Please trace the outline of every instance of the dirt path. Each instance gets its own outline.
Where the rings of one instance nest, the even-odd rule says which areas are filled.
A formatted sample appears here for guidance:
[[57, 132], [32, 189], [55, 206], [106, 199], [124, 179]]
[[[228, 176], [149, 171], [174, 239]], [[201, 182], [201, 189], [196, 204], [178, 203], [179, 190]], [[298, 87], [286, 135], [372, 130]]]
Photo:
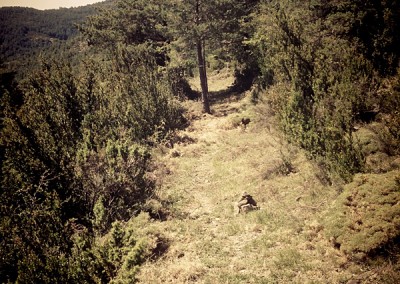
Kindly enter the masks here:
[[[283, 143], [271, 121], [256, 118], [257, 110], [248, 103], [248, 97], [237, 101], [221, 102], [213, 105], [214, 115], [202, 115], [196, 111], [190, 126], [177, 135], [181, 138], [172, 149], [159, 156], [159, 163], [164, 164], [168, 171], [162, 178], [161, 196], [174, 202], [173, 208], [175, 215], [166, 221], [152, 223], [154, 227], [162, 231], [170, 247], [161, 259], [144, 264], [139, 275], [139, 283], [344, 283], [353, 277], [352, 273], [360, 273], [360, 267], [355, 266], [350, 269], [346, 259], [323, 236], [323, 225], [318, 221], [335, 196], [335, 191], [321, 183], [317, 177], [315, 167], [307, 160], [302, 152]], [[252, 194], [262, 209], [245, 215], [234, 216], [233, 204], [244, 190]], [[252, 121], [245, 131], [238, 123], [242, 117], [251, 117]]]

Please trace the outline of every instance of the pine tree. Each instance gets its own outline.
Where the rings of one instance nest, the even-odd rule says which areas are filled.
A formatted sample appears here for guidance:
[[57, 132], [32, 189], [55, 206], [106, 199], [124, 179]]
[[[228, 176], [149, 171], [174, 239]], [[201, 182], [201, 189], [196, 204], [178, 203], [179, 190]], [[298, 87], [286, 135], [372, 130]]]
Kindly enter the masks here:
[[207, 50], [212, 50], [216, 48], [221, 48], [228, 53], [239, 50], [243, 43], [244, 37], [242, 24], [244, 20], [250, 13], [258, 1], [249, 1], [243, 0], [239, 1], [227, 0], [185, 0], [181, 1], [173, 0], [173, 3], [170, 16], [170, 29], [172, 29], [175, 36], [175, 40], [183, 42], [187, 49], [193, 48], [196, 52], [197, 62], [202, 92], [203, 111], [210, 114], [210, 108], [208, 94], [208, 87], [206, 58]]

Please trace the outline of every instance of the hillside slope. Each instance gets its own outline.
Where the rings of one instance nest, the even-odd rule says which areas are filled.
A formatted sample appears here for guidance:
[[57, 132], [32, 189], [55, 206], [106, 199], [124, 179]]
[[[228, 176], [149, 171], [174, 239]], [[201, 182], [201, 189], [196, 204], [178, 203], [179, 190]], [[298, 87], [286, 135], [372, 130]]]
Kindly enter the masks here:
[[[321, 219], [338, 195], [338, 188], [325, 184], [317, 167], [307, 159], [302, 151], [286, 144], [274, 126], [273, 118], [250, 104], [248, 96], [218, 100], [214, 98], [213, 115], [201, 115], [196, 102], [187, 104], [191, 125], [185, 130], [179, 133], [173, 148], [161, 147], [158, 151], [158, 170], [155, 174], [160, 182], [159, 194], [163, 200], [173, 200], [172, 213], [165, 221], [150, 222], [147, 229], [161, 232], [165, 241], [161, 258], [145, 263], [139, 275], [139, 283], [346, 283], [351, 280], [373, 283], [377, 276], [377, 272], [348, 260], [345, 255], [327, 240], [324, 234], [325, 229]], [[234, 215], [234, 204], [244, 190], [251, 193], [262, 209], [241, 215]], [[242, 117], [249, 117], [253, 120], [245, 130], [239, 123]]]
[[52, 48], [59, 51], [63, 49], [68, 40], [78, 35], [77, 25], [85, 21], [88, 16], [93, 15], [100, 9], [113, 5], [114, 0], [110, 0], [76, 8], [64, 8], [48, 10], [39, 10], [31, 8], [15, 7], [4, 7], [0, 8], [0, 72], [9, 71], [17, 71], [16, 69], [27, 67], [27, 61], [47, 49]]

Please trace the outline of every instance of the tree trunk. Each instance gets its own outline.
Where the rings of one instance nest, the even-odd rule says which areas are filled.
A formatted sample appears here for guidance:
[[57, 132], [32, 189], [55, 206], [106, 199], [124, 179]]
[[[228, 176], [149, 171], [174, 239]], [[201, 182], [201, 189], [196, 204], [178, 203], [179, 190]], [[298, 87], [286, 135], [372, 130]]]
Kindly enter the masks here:
[[203, 45], [200, 39], [197, 42], [197, 52], [198, 62], [200, 81], [202, 91], [202, 95], [203, 111], [210, 114], [211, 113], [210, 108], [208, 97], [208, 86], [206, 69]]

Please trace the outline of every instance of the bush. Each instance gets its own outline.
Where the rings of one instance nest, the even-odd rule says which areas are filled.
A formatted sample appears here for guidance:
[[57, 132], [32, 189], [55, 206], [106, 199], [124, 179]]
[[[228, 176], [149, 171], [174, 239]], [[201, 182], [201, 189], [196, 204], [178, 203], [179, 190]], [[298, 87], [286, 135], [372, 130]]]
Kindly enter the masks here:
[[[0, 274], [5, 281], [52, 283], [80, 283], [81, 278], [88, 282], [107, 282], [114, 277], [113, 265], [105, 261], [101, 251], [95, 249], [94, 233], [99, 237], [107, 233], [114, 221], [126, 221], [138, 214], [153, 189], [153, 184], [144, 177], [151, 159], [147, 145], [158, 141], [182, 123], [182, 113], [167, 81], [158, 70], [153, 58], [143, 47], [131, 48], [120, 46], [116, 50], [112, 64], [86, 63], [76, 68], [62, 61], [44, 62], [37, 73], [33, 74], [18, 89], [8, 88], [1, 99], [2, 125], [0, 138], [2, 163], [1, 170], [0, 215], [1, 243], [0, 257], [1, 261]], [[142, 245], [139, 241], [134, 251], [126, 257], [124, 266], [126, 271], [134, 271], [142, 252]], [[74, 243], [76, 234], [80, 235], [80, 242]], [[80, 252], [83, 259], [79, 261]]]
[[76, 283], [135, 283], [137, 274], [140, 266], [144, 261], [157, 255], [160, 245], [166, 245], [160, 233], [151, 231], [148, 227], [150, 220], [148, 214], [143, 213], [125, 222], [123, 221], [114, 221], [108, 233], [101, 237], [95, 238], [92, 237], [84, 231], [76, 232], [73, 236], [74, 245], [72, 249], [72, 254], [70, 258], [69, 273], [70, 277], [69, 282]]
[[345, 1], [329, 4], [315, 1], [311, 4], [300, 1], [270, 1], [259, 6], [263, 14], [255, 18], [256, 32], [251, 42], [260, 58], [259, 63], [265, 86], [274, 84], [270, 93], [276, 94], [266, 100], [272, 102], [272, 110], [278, 114], [281, 126], [290, 141], [297, 143], [307, 150], [312, 158], [317, 159], [330, 172], [338, 175], [346, 181], [350, 181], [352, 176], [363, 169], [364, 158], [357, 142], [353, 135], [354, 125], [362, 114], [374, 109], [379, 100], [377, 95], [379, 84], [374, 65], [362, 51], [362, 45], [351, 31], [351, 27], [356, 24], [351, 17], [340, 8], [350, 4]]
[[199, 94], [191, 89], [190, 85], [184, 77], [184, 68], [182, 67], [169, 67], [167, 71], [167, 78], [171, 86], [172, 92], [175, 96], [181, 100], [183, 100], [187, 98], [193, 100], [198, 98]]
[[326, 234], [340, 250], [351, 256], [363, 257], [367, 255], [372, 256], [381, 251], [395, 244], [400, 236], [400, 171], [396, 170], [383, 174], [360, 174], [356, 176], [353, 182], [345, 186], [344, 190], [330, 210], [326, 217]]
[[127, 220], [139, 212], [146, 200], [152, 193], [154, 187], [153, 183], [146, 179], [145, 175], [150, 163], [150, 154], [146, 148], [120, 138], [117, 142], [109, 140], [105, 149], [102, 149], [98, 152], [92, 152], [81, 158], [76, 167], [77, 177], [82, 183], [84, 190], [82, 194], [85, 198], [85, 203], [93, 214], [92, 221], [95, 228], [101, 235], [108, 231], [112, 222], [116, 220]]
[[381, 139], [385, 144], [387, 152], [392, 155], [396, 155], [400, 154], [400, 70], [398, 70], [396, 75], [383, 81], [382, 87], [380, 89], [380, 102], [382, 116], [382, 120], [385, 124], [385, 128], [380, 132]]

